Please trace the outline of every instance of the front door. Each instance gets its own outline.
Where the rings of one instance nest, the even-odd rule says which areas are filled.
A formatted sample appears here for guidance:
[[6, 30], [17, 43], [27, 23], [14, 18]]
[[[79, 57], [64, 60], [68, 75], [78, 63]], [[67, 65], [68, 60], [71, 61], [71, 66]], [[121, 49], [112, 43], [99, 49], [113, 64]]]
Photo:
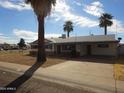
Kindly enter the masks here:
[[57, 54], [60, 54], [61, 52], [61, 46], [59, 45], [57, 45]]
[[87, 55], [91, 55], [91, 45], [87, 45]]

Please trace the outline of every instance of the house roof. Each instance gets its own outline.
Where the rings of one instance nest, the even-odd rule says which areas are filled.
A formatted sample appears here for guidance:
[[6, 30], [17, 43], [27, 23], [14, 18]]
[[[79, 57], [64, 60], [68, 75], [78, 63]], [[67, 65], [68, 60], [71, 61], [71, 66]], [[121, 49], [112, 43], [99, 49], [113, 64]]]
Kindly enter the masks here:
[[[30, 43], [28, 44], [37, 44], [38, 42], [38, 40], [36, 40]], [[51, 40], [47, 39], [45, 39], [45, 43], [53, 42]]]
[[[62, 38], [55, 38], [45, 39], [45, 42], [49, 43], [47, 42], [56, 43], [87, 43], [100, 42], [117, 42], [119, 41], [115, 39], [115, 35], [95, 35], [93, 36], [80, 36], [76, 37]], [[29, 44], [37, 44], [37, 40], [35, 41]]]
[[95, 35], [93, 36], [80, 36], [76, 37], [62, 38], [55, 38], [49, 39], [54, 43], [73, 43], [78, 42], [76, 43], [80, 42], [78, 43], [83, 42], [81, 43], [90, 42], [117, 42], [119, 41], [115, 39], [115, 35]]

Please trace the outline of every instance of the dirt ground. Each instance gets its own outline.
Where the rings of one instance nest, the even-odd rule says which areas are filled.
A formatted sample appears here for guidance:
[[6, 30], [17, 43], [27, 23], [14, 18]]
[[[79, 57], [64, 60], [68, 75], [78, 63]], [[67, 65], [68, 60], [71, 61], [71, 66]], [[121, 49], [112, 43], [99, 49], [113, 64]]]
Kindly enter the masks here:
[[119, 57], [114, 65], [115, 71], [115, 78], [118, 80], [123, 80], [124, 82], [124, 56], [120, 56], [122, 57]]
[[[14, 63], [28, 65], [32, 66], [30, 65], [33, 65], [36, 61], [36, 57], [31, 56], [30, 57], [29, 52], [25, 51], [23, 53], [18, 51], [0, 51], [0, 61]], [[46, 67], [57, 64], [61, 63], [66, 61], [67, 60], [57, 58], [53, 58], [47, 57], [47, 61], [42, 65], [42, 67]]]

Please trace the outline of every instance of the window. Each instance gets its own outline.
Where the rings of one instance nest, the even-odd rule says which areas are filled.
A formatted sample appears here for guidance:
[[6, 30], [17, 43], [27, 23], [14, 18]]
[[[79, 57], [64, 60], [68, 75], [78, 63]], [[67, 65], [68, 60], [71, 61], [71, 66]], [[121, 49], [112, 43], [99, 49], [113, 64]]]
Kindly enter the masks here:
[[31, 45], [31, 49], [37, 49], [39, 47], [36, 45]]
[[52, 49], [52, 45], [45, 45], [45, 48], [48, 49]]
[[98, 44], [97, 47], [104, 48], [108, 48], [109, 46], [109, 44]]
[[69, 45], [62, 45], [62, 50], [71, 50], [71, 46]]

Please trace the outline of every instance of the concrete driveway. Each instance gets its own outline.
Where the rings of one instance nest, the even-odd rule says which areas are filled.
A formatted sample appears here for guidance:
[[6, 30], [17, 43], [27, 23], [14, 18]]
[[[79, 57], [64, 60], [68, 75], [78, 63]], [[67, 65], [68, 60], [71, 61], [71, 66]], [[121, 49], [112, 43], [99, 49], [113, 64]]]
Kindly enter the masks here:
[[111, 64], [98, 63], [88, 62], [73, 61], [69, 61], [64, 63], [63, 63], [49, 67], [45, 69], [42, 71], [42, 75], [47, 76], [46, 73], [52, 78], [56, 80], [61, 81], [61, 83], [67, 83], [75, 87], [80, 88], [87, 88], [93, 90], [94, 90], [99, 93], [115, 93], [116, 89], [114, 77], [113, 65]]

